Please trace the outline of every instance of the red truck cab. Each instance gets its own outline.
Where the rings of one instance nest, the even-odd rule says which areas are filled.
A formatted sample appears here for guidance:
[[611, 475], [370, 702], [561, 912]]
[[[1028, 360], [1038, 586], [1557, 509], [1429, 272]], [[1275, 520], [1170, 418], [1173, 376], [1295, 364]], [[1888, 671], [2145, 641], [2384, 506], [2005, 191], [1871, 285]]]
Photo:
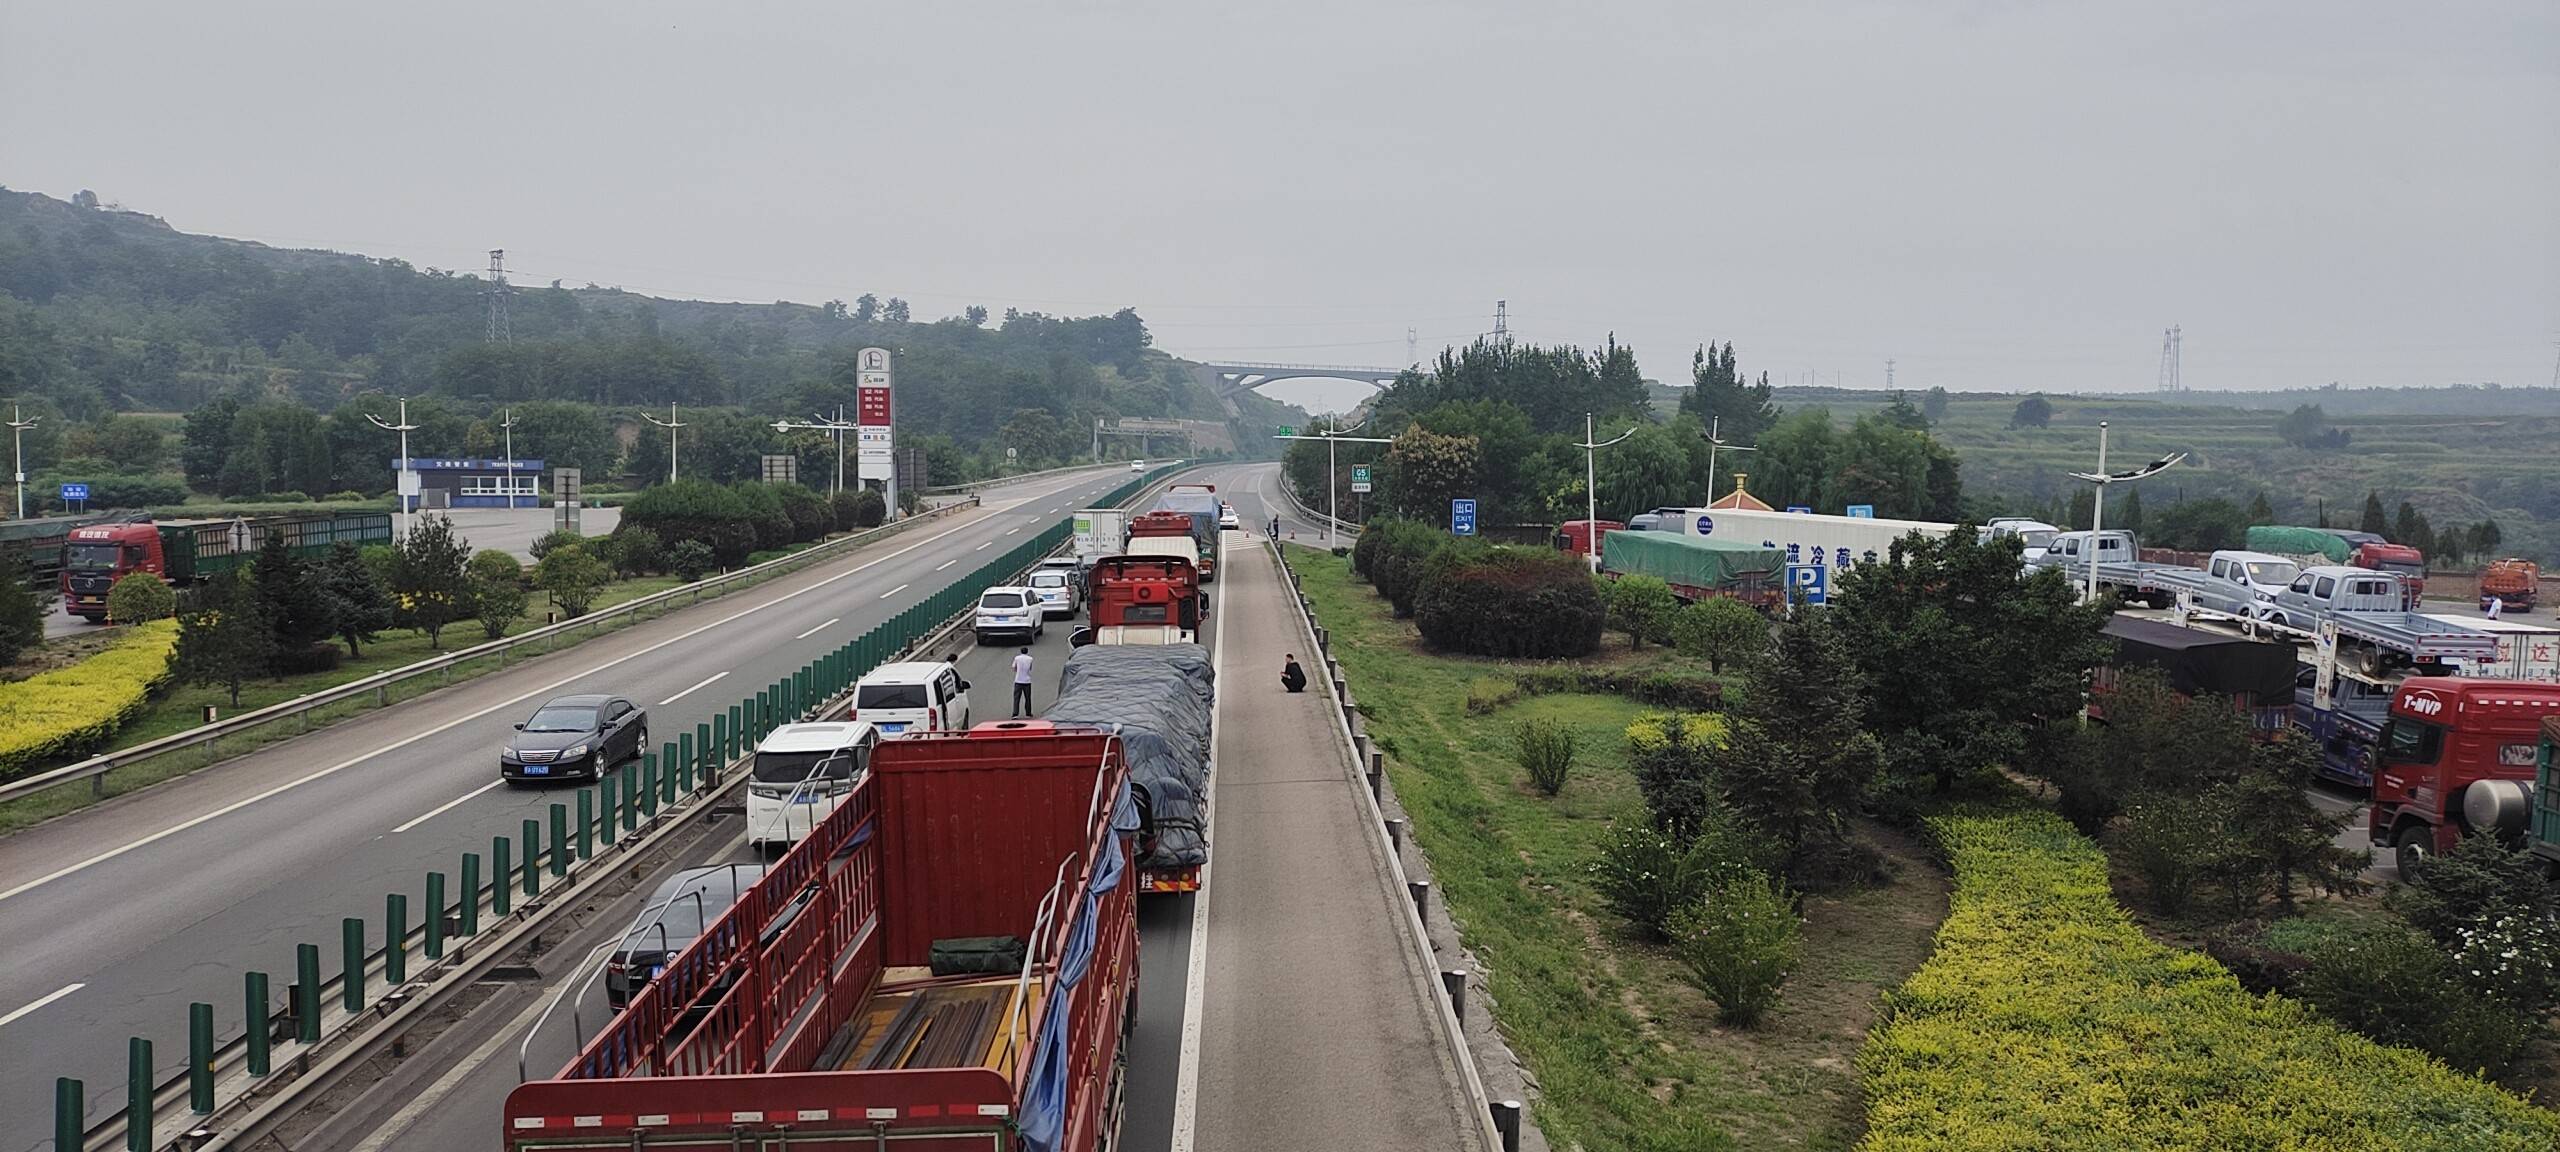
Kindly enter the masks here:
[[1195, 643], [1209, 607], [1197, 570], [1191, 565], [1175, 557], [1116, 556], [1098, 560], [1091, 574], [1092, 641], [1110, 644]]
[[1573, 520], [1561, 525], [1555, 540], [1558, 550], [1579, 555], [1600, 557], [1600, 540], [1606, 533], [1626, 529], [1625, 523], [1609, 520]]
[[[1120, 1049], [1136, 1001], [1136, 910], [1129, 835], [1137, 823], [1121, 741], [1097, 729], [1014, 722], [881, 741], [854, 792], [631, 1000], [631, 1005], [553, 1078], [522, 1083], [507, 1096], [501, 1138], [504, 1149], [791, 1148], [822, 1152], [1089, 1152], [1117, 1145], [1123, 1083]], [[1007, 952], [989, 938], [1011, 938], [1021, 961], [965, 962]]]
[[108, 596], [115, 581], [132, 572], [149, 572], [168, 580], [167, 561], [156, 525], [147, 521], [98, 525], [73, 529], [64, 544], [60, 591], [65, 610], [96, 623], [106, 619]]
[[2538, 730], [2544, 717], [2560, 714], [2560, 684], [2447, 677], [2412, 677], [2401, 683], [2392, 698], [2376, 752], [2376, 766], [2368, 828], [2372, 843], [2391, 846], [2403, 875], [2413, 872], [2432, 854], [2450, 850], [2468, 832], [2520, 835], [2525, 815], [2524, 787], [2534, 779]]
[[2350, 566], [2396, 574], [2402, 577], [2405, 591], [2404, 610], [2415, 611], [2422, 598], [2427, 570], [2425, 555], [2416, 548], [2404, 543], [2360, 543], [2352, 550], [2349, 561]]

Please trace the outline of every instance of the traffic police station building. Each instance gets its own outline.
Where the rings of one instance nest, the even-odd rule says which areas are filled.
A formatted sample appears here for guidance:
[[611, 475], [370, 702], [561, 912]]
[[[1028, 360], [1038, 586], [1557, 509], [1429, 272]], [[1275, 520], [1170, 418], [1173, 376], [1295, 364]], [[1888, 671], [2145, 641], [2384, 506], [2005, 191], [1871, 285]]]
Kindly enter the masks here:
[[[511, 492], [515, 507], [539, 507], [543, 460], [453, 459], [417, 458], [409, 462], [419, 479], [419, 507], [509, 507]], [[391, 460], [395, 475], [401, 470], [399, 457]]]

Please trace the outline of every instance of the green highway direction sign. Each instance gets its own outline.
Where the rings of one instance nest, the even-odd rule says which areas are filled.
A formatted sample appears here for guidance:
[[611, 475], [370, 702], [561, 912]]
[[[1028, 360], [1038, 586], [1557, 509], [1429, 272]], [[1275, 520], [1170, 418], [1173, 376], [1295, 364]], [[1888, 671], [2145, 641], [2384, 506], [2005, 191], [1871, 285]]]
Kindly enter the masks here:
[[1297, 433], [1293, 426], [1279, 426], [1277, 435], [1284, 437], [1293, 436]]
[[1369, 466], [1362, 465], [1353, 467], [1351, 477], [1351, 489], [1355, 494], [1372, 492], [1371, 471]]

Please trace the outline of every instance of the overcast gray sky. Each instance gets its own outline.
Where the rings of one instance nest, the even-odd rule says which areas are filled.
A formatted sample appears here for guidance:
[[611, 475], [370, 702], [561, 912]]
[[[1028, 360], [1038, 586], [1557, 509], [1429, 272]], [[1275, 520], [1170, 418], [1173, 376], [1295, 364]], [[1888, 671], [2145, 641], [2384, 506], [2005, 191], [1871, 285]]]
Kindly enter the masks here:
[[0, 184], [65, 196], [83, 187], [193, 230], [473, 269], [502, 246], [520, 277], [736, 300], [902, 294], [926, 317], [978, 303], [1075, 314], [1136, 305], [1167, 349], [1198, 357], [1370, 365], [1404, 363], [1409, 326], [1429, 351], [1487, 329], [1498, 297], [1523, 338], [1596, 344], [1611, 330], [1636, 346], [1647, 374], [1676, 381], [1698, 341], [1733, 339], [1745, 369], [1876, 388], [1890, 356], [1905, 387], [2085, 390], [2152, 387], [2164, 327], [2183, 325], [2185, 379], [2198, 388], [2552, 381], [2560, 334], [2560, 6], [2552, 3], [1625, 3], [752, 3], [289, 3], [278, 0], [0, 0]]

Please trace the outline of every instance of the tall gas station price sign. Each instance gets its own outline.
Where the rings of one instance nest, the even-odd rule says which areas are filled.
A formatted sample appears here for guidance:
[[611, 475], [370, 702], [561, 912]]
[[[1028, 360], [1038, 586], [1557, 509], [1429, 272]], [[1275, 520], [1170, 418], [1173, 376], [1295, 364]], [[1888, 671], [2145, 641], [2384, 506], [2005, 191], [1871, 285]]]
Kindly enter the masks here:
[[857, 476], [864, 481], [883, 481], [889, 516], [895, 518], [898, 500], [894, 464], [892, 354], [887, 348], [872, 347], [859, 350], [856, 406]]

